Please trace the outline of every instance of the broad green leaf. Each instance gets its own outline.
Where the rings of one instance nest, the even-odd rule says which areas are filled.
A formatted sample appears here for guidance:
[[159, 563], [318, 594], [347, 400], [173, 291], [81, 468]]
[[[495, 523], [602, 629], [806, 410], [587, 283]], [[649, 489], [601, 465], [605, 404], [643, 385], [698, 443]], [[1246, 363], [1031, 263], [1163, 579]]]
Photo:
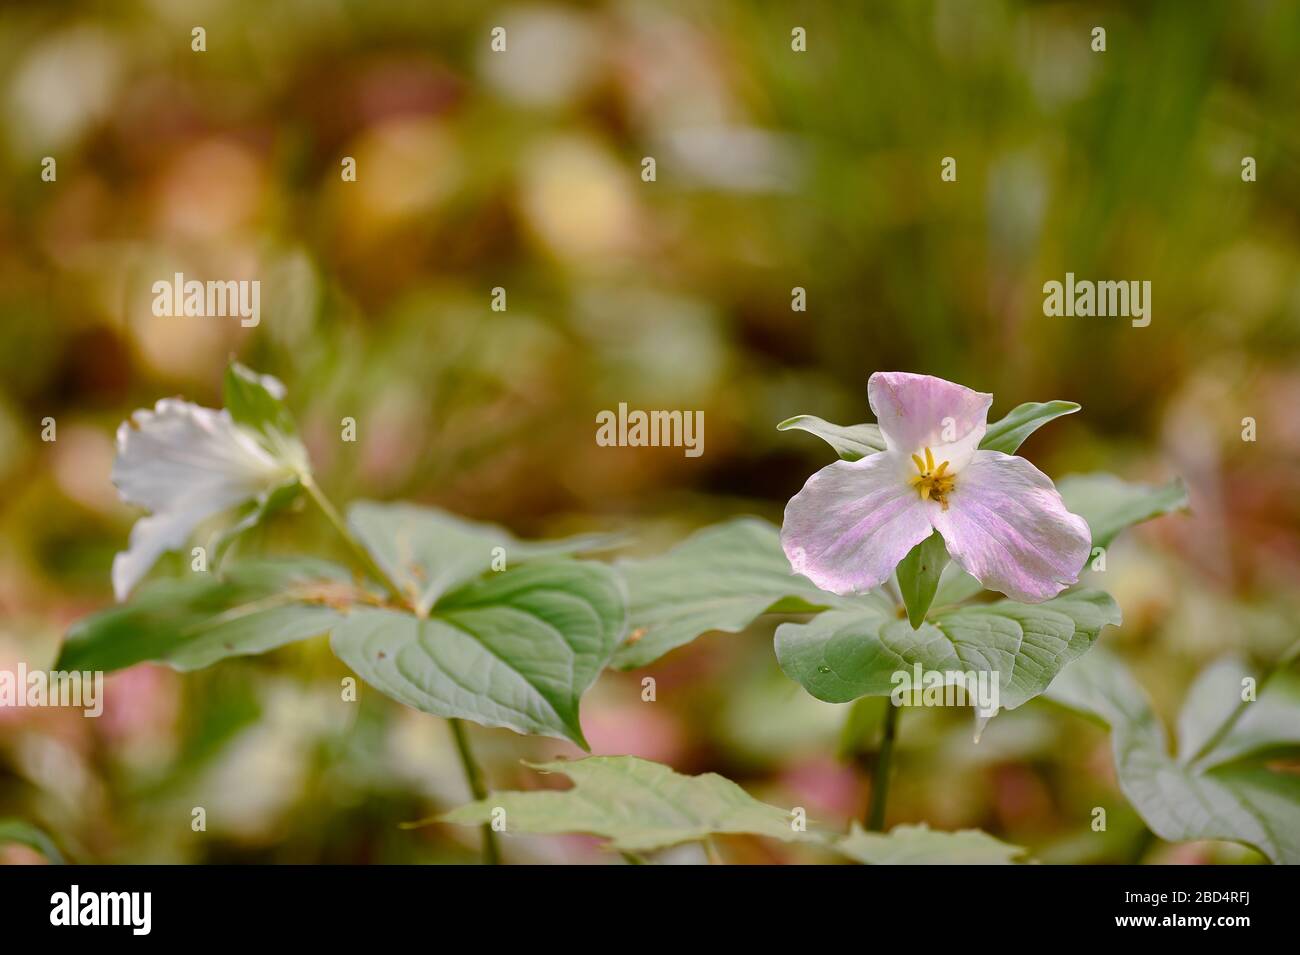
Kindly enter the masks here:
[[[1013, 709], [1043, 692], [1064, 666], [1087, 651], [1106, 625], [1119, 626], [1122, 618], [1117, 604], [1109, 594], [1095, 589], [1074, 589], [1041, 604], [1023, 604], [1008, 600], [961, 608], [936, 615], [934, 621], [955, 645], [973, 647], [985, 644], [1012, 647], [1009, 672], [1004, 673], [1001, 704], [1003, 709]], [[999, 659], [1002, 654], [994, 652], [989, 659]]]
[[[774, 641], [780, 667], [812, 695], [827, 702], [844, 703], [867, 695], [888, 695], [899, 685], [894, 674], [913, 673], [916, 663], [926, 672], [987, 674], [985, 686], [998, 686], [1000, 708], [1012, 709], [1044, 691], [1064, 665], [1089, 649], [1103, 626], [1119, 623], [1119, 610], [1110, 595], [1094, 590], [1077, 590], [1035, 606], [1006, 601], [941, 612], [915, 630], [905, 621], [873, 608], [827, 611], [806, 624], [785, 623], [778, 627]], [[988, 714], [977, 722], [982, 727]]]
[[418, 615], [426, 615], [441, 596], [492, 569], [511, 568], [526, 561], [592, 550], [608, 545], [610, 538], [603, 536], [585, 536], [549, 541], [522, 541], [503, 528], [490, 524], [469, 521], [441, 510], [401, 503], [389, 504], [361, 501], [350, 506], [347, 521], [380, 567], [408, 594]]
[[[1178, 717], [1178, 762], [1183, 765], [1195, 765], [1199, 770], [1273, 751], [1300, 747], [1300, 675], [1286, 671], [1276, 674], [1254, 701], [1243, 701], [1246, 680], [1256, 677], [1242, 661], [1233, 657], [1225, 657], [1203, 670], [1190, 689]], [[1242, 713], [1221, 732], [1238, 708]]]
[[[1153, 711], [1148, 697], [1124, 664], [1104, 651], [1095, 651], [1068, 666], [1048, 692], [1049, 699], [1095, 717], [1110, 726], [1116, 767], [1121, 789], [1153, 832], [1169, 841], [1216, 839], [1235, 841], [1252, 846], [1276, 863], [1300, 864], [1300, 777], [1243, 761], [1224, 762], [1214, 750], [1191, 765], [1176, 761], [1169, 754], [1165, 730]], [[1200, 680], [1186, 705], [1196, 707], [1206, 706], [1220, 717], [1232, 709], [1219, 696], [1226, 684], [1222, 673], [1212, 673]], [[1206, 717], [1185, 715], [1181, 725], [1191, 730], [1193, 750], [1214, 735]], [[1293, 698], [1287, 703], [1290, 725], [1300, 724], [1300, 707]], [[1230, 759], [1243, 754], [1229, 734], [1225, 738]], [[1271, 689], [1265, 686], [1257, 702], [1247, 706], [1262, 706]]]
[[234, 361], [227, 367], [224, 382], [224, 400], [226, 409], [236, 423], [256, 433], [268, 451], [300, 473], [306, 473], [310, 468], [307, 453], [299, 439], [296, 424], [284, 401], [284, 386], [272, 377], [258, 374]]
[[899, 825], [886, 834], [865, 831], [855, 822], [849, 835], [832, 843], [836, 850], [860, 863], [880, 865], [946, 865], [950, 864], [983, 865], [1013, 864], [1028, 852], [1025, 848], [1005, 843], [982, 831], [973, 829], [951, 832], [935, 831], [924, 825]]
[[838, 603], [839, 597], [822, 591], [804, 577], [793, 574], [780, 544], [779, 531], [772, 525], [756, 518], [740, 518], [700, 530], [665, 554], [648, 559], [622, 560], [617, 564], [628, 584], [630, 636], [614, 657], [614, 665], [622, 670], [643, 666], [708, 631], [739, 632], [768, 610], [791, 612], [808, 611]]
[[785, 420], [776, 426], [778, 430], [801, 430], [816, 435], [831, 445], [842, 460], [854, 461], [885, 449], [885, 443], [878, 426], [874, 424], [863, 424], [840, 426], [811, 415], [800, 415]]
[[932, 603], [943, 571], [948, 562], [946, 546], [941, 535], [937, 532], [914, 547], [899, 564], [896, 571], [899, 588], [912, 627], [919, 627]]
[[822, 613], [806, 624], [784, 623], [777, 628], [774, 640], [777, 659], [783, 671], [817, 699], [832, 703], [847, 703], [864, 696], [887, 696], [896, 685], [892, 679], [893, 673], [910, 667], [909, 657], [941, 663], [957, 662], [951, 647], [933, 624], [925, 623], [915, 631], [908, 622], [872, 608], [857, 610], [833, 610]]
[[64, 860], [56, 845], [43, 830], [23, 820], [14, 818], [0, 819], [0, 844], [13, 843], [24, 845], [44, 855], [49, 862], [55, 864], [63, 864]]
[[1187, 490], [1180, 478], [1160, 487], [1129, 483], [1109, 474], [1069, 475], [1056, 483], [1068, 510], [1086, 519], [1091, 530], [1093, 547], [1107, 547], [1118, 533], [1129, 526], [1188, 507]]
[[980, 444], [980, 449], [998, 451], [1013, 455], [1027, 437], [1043, 425], [1061, 416], [1074, 413], [1081, 408], [1077, 403], [1058, 400], [1044, 403], [1030, 402], [1019, 405], [997, 422], [990, 423]]
[[112, 671], [146, 661], [160, 662], [182, 671], [202, 668], [227, 657], [262, 653], [296, 641], [326, 633], [340, 617], [329, 605], [354, 594], [347, 571], [325, 561], [302, 559], [266, 559], [237, 563], [219, 578], [205, 573], [155, 580], [140, 588], [129, 602], [77, 621], [69, 630], [55, 669]]
[[530, 765], [539, 771], [565, 774], [574, 784], [571, 789], [499, 792], [444, 814], [440, 820], [469, 826], [491, 822], [495, 808], [504, 809], [506, 832], [543, 834], [587, 833], [608, 838], [611, 848], [627, 851], [648, 851], [706, 838], [714, 834], [751, 834], [789, 841], [817, 838], [794, 829], [794, 813], [753, 799], [737, 784], [713, 773], [696, 776], [682, 775], [661, 764], [631, 756], [610, 756]]
[[[1018, 406], [1000, 420], [989, 425], [980, 448], [1013, 454], [1030, 434], [1046, 423], [1058, 417], [1078, 411], [1081, 406], [1069, 401], [1053, 401], [1044, 403], [1030, 402]], [[853, 461], [886, 449], [886, 445], [878, 425], [866, 423], [847, 426], [837, 425], [812, 415], [798, 415], [777, 424], [778, 430], [802, 430], [820, 437], [830, 444], [842, 460]]]
[[621, 582], [611, 567], [602, 564], [563, 560], [530, 564], [468, 584], [442, 598], [428, 619], [397, 610], [364, 608], [354, 610], [333, 631], [330, 644], [335, 654], [371, 685], [408, 706], [439, 716], [464, 718], [488, 726], [506, 727], [520, 733], [566, 738], [586, 748], [579, 720], [579, 700], [606, 664], [624, 632], [626, 613]]

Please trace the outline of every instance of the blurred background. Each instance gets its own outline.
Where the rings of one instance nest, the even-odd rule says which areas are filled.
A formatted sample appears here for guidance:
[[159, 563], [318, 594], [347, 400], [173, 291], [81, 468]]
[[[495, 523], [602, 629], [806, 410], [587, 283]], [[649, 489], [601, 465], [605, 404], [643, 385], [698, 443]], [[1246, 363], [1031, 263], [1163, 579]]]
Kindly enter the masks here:
[[[654, 553], [701, 525], [744, 512], [779, 520], [783, 504], [831, 454], [815, 437], [773, 428], [798, 412], [847, 423], [869, 420], [865, 380], [880, 368], [932, 373], [995, 394], [994, 417], [1025, 400], [1071, 399], [1084, 409], [1041, 430], [1021, 450], [1051, 475], [1106, 469], [1133, 481], [1186, 477], [1195, 511], [1138, 528], [1113, 546], [1104, 578], [1127, 618], [1102, 639], [1131, 663], [1168, 721], [1198, 668], [1229, 650], [1268, 660], [1296, 636], [1300, 549], [1300, 5], [1288, 2], [1203, 3], [875, 2], [857, 5], [762, 2], [430, 3], [384, 0], [0, 4], [0, 666], [48, 664], [68, 623], [111, 602], [109, 567], [138, 512], [119, 503], [109, 480], [116, 424], [167, 394], [219, 407], [221, 375], [231, 355], [286, 382], [322, 484], [336, 500], [410, 498], [538, 536], [612, 527]], [[321, 639], [188, 675], [145, 665], [111, 676], [102, 719], [59, 710], [0, 710], [0, 812], [42, 824], [74, 862], [427, 862], [475, 860], [478, 833], [457, 827], [397, 828], [468, 799], [446, 724], [362, 688], [360, 705], [339, 707], [340, 665]], [[640, 702], [640, 673], [607, 673], [584, 700], [583, 721], [595, 752], [640, 754], [686, 772], [719, 771], [762, 797], [839, 827], [862, 812], [868, 791], [855, 750], [873, 747], [880, 700], [854, 710], [815, 702], [777, 669], [768, 621], [741, 635], [708, 635], [652, 665], [659, 701]], [[889, 822], [984, 828], [1050, 862], [1259, 861], [1251, 851], [1224, 844], [1167, 845], [1151, 838], [1117, 791], [1106, 734], [1041, 702], [999, 717], [975, 746], [968, 710], [904, 713]], [[178, 271], [190, 279], [260, 279], [262, 322], [153, 316], [151, 284]], [[595, 414], [618, 406], [705, 411], [705, 452], [596, 446]], [[1152, 322], [1043, 316], [1042, 284], [1076, 277], [1152, 281]], [[568, 744], [470, 727], [494, 788], [548, 786], [518, 760], [577, 754]], [[242, 548], [338, 553], [327, 526], [310, 512], [281, 515]], [[507, 839], [511, 861], [619, 861], [587, 838]], [[728, 861], [809, 861], [804, 849], [732, 838], [720, 847]], [[356, 444], [338, 441], [342, 416], [358, 420]], [[1089, 812], [1109, 809], [1109, 831], [1091, 833]], [[208, 832], [190, 832], [194, 805], [207, 808]], [[957, 182], [940, 181], [942, 157], [957, 159]], [[1092, 27], [1107, 28], [1107, 52], [1091, 51]], [[1258, 182], [1241, 181], [1242, 157], [1255, 157]], [[791, 51], [793, 28], [806, 29], [807, 52]], [[1258, 441], [1241, 440], [1245, 416], [1257, 420]], [[57, 180], [41, 180], [43, 157], [56, 158]], [[806, 289], [807, 311], [792, 311], [792, 288]], [[489, 47], [495, 26], [506, 28], [506, 52]], [[356, 182], [341, 179], [343, 156], [356, 159]], [[206, 52], [191, 51], [193, 27], [206, 30]], [[45, 417], [57, 420], [57, 441], [40, 440]], [[492, 311], [492, 288], [506, 289], [507, 310]], [[656, 158], [656, 182], [640, 177], [645, 156]]]

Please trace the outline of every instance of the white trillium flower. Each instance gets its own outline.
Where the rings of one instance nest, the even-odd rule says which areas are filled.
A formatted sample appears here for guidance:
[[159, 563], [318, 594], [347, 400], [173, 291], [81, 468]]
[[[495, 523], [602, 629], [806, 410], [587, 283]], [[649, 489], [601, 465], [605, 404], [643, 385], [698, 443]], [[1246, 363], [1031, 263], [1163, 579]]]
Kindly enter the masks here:
[[[295, 467], [271, 454], [250, 430], [236, 424], [228, 411], [208, 409], [176, 398], [159, 400], [153, 410], [139, 410], [118, 428], [112, 479], [125, 502], [147, 508], [151, 513], [137, 521], [130, 534], [128, 550], [114, 556], [112, 578], [116, 600], [123, 601], [164, 552], [183, 548], [201, 522], [250, 500], [260, 500], [299, 475]], [[280, 382], [263, 378], [262, 384], [283, 394]]]

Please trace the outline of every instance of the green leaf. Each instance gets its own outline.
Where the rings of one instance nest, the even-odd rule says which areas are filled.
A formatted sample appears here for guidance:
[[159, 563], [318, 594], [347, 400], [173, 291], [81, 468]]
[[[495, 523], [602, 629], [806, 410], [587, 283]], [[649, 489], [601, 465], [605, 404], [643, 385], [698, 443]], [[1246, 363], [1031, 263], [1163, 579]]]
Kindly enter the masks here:
[[611, 537], [589, 535], [549, 541], [523, 541], [497, 525], [469, 521], [441, 510], [401, 503], [389, 504], [361, 501], [348, 508], [348, 523], [381, 568], [408, 594], [418, 615], [426, 615], [442, 595], [492, 569], [509, 568], [526, 561], [593, 550], [609, 545]]
[[811, 415], [799, 415], [785, 420], [776, 426], [778, 430], [801, 430], [816, 435], [831, 445], [842, 460], [854, 461], [885, 449], [885, 442], [877, 424], [863, 424], [840, 426]]
[[756, 518], [740, 518], [700, 530], [667, 553], [648, 559], [619, 561], [618, 566], [627, 581], [629, 596], [630, 637], [615, 655], [614, 666], [622, 670], [643, 666], [708, 631], [740, 632], [765, 611], [803, 612], [837, 604], [840, 598], [822, 591], [804, 577], [794, 575], [780, 544], [779, 531], [772, 525]]
[[[1185, 766], [1194, 763], [1202, 770], [1229, 762], [1300, 746], [1300, 675], [1287, 671], [1276, 674], [1256, 700], [1243, 706], [1242, 695], [1245, 681], [1254, 676], [1242, 661], [1233, 657], [1225, 657], [1203, 670], [1192, 686], [1180, 712], [1178, 726], [1179, 762]], [[1219, 733], [1239, 706], [1243, 712], [1224, 732]]]
[[936, 531], [927, 539], [914, 547], [899, 564], [896, 571], [898, 584], [908, 614], [908, 618], [914, 628], [919, 627], [932, 603], [943, 571], [948, 563], [946, 545], [941, 535]]
[[680, 775], [665, 765], [630, 756], [609, 756], [529, 765], [542, 772], [566, 774], [575, 784], [571, 789], [492, 793], [485, 799], [462, 806], [440, 817], [441, 821], [473, 826], [492, 821], [494, 809], [504, 809], [507, 832], [544, 834], [587, 833], [609, 838], [611, 848], [627, 851], [648, 851], [706, 838], [714, 834], [754, 834], [789, 842], [814, 836], [794, 830], [792, 812], [755, 800], [735, 783], [713, 773], [696, 776]]
[[236, 362], [232, 362], [227, 368], [224, 380], [224, 401], [226, 409], [236, 423], [254, 432], [269, 452], [299, 473], [305, 473], [310, 469], [307, 453], [298, 436], [297, 427], [292, 415], [283, 400], [284, 388], [279, 381], [269, 376], [260, 375]]
[[55, 669], [112, 671], [146, 661], [160, 662], [182, 671], [202, 668], [227, 657], [256, 654], [327, 632], [340, 616], [323, 602], [351, 592], [350, 577], [344, 569], [324, 561], [304, 559], [267, 559], [237, 563], [222, 577], [197, 573], [178, 578], [162, 578], [144, 585], [129, 602], [79, 620], [69, 630]]
[[[1096, 651], [1070, 665], [1047, 693], [1050, 700], [1095, 717], [1111, 727], [1115, 762], [1121, 790], [1154, 833], [1168, 841], [1219, 839], [1239, 842], [1254, 847], [1275, 863], [1300, 864], [1300, 777], [1236, 759], [1250, 752], [1232, 732], [1223, 737], [1224, 754], [1212, 749], [1204, 758], [1191, 763], [1190, 756], [1215, 735], [1210, 725], [1234, 709], [1240, 698], [1240, 684], [1228, 685], [1226, 668], [1203, 675], [1189, 695], [1180, 725], [1192, 735], [1180, 748], [1186, 761], [1176, 761], [1169, 755], [1165, 730], [1153, 711], [1148, 696], [1123, 663], [1104, 651]], [[1285, 723], [1293, 728], [1283, 736], [1294, 736], [1294, 726], [1300, 725], [1300, 708], [1294, 696], [1272, 700], [1285, 708]], [[1262, 706], [1273, 688], [1271, 683], [1249, 707]], [[1276, 712], [1260, 722], [1280, 726]], [[1245, 729], [1246, 739], [1259, 727]]]
[[[1081, 407], [1072, 401], [1052, 401], [1047, 403], [1030, 402], [1019, 405], [999, 421], [990, 424], [981, 443], [980, 448], [1013, 454], [1030, 434], [1051, 420], [1078, 411]], [[820, 437], [830, 444], [842, 460], [853, 461], [886, 449], [886, 445], [878, 425], [866, 423], [847, 426], [837, 425], [812, 415], [798, 415], [777, 424], [778, 430], [802, 430]]]
[[468, 584], [443, 598], [428, 619], [395, 610], [362, 608], [354, 611], [331, 633], [331, 646], [335, 654], [371, 685], [400, 702], [437, 716], [465, 718], [486, 726], [506, 727], [520, 733], [564, 738], [586, 747], [579, 720], [579, 700], [607, 663], [624, 632], [626, 611], [620, 579], [608, 565], [574, 561], [533, 563]]
[[1014, 709], [1043, 692], [1064, 666], [1090, 649], [1104, 626], [1120, 626], [1122, 617], [1118, 606], [1112, 597], [1103, 591], [1082, 588], [1068, 591], [1049, 601], [1032, 605], [1006, 600], [949, 611], [935, 616], [935, 624], [958, 646], [978, 646], [982, 643], [1001, 644], [1001, 636], [1011, 637], [1005, 644], [1009, 650], [1014, 643], [1009, 673], [1004, 673], [1001, 703], [1003, 709]]
[[24, 845], [42, 854], [53, 864], [63, 864], [64, 860], [56, 845], [43, 830], [23, 820], [14, 818], [0, 819], [0, 844], [13, 843]]
[[817, 699], [832, 703], [847, 703], [864, 696], [888, 696], [894, 688], [893, 674], [910, 666], [907, 656], [945, 662], [955, 659], [943, 636], [932, 624], [926, 623], [914, 630], [909, 623], [874, 608], [863, 608], [858, 610], [832, 610], [821, 614], [806, 624], [784, 623], [777, 628], [774, 640], [777, 659], [783, 671]]
[[[1094, 590], [1077, 590], [1035, 606], [1005, 601], [940, 613], [914, 630], [909, 623], [875, 608], [827, 611], [807, 624], [783, 623], [775, 634], [776, 655], [783, 671], [818, 699], [834, 703], [846, 703], [862, 696], [889, 696], [898, 684], [894, 674], [911, 673], [918, 662], [925, 672], [986, 674], [987, 686], [997, 685], [1000, 707], [1011, 710], [1044, 691], [1064, 665], [1086, 651], [1106, 624], [1119, 624], [1119, 609], [1110, 595]], [[977, 723], [981, 728], [991, 713]]]
[[1019, 405], [997, 422], [989, 424], [979, 449], [998, 451], [1013, 455], [1027, 437], [1043, 425], [1061, 416], [1077, 412], [1081, 406], [1073, 402], [1058, 400], [1044, 403], [1030, 402]]
[[886, 834], [865, 831], [855, 822], [849, 835], [836, 841], [832, 846], [838, 851], [863, 864], [927, 865], [944, 864], [988, 865], [1013, 864], [1028, 852], [1025, 848], [1005, 843], [980, 830], [964, 830], [952, 832], [935, 831], [924, 825], [899, 825]]
[[1107, 547], [1119, 532], [1132, 525], [1189, 507], [1186, 487], [1179, 478], [1161, 487], [1129, 483], [1109, 474], [1069, 475], [1056, 483], [1068, 510], [1086, 519], [1091, 530], [1093, 547]]

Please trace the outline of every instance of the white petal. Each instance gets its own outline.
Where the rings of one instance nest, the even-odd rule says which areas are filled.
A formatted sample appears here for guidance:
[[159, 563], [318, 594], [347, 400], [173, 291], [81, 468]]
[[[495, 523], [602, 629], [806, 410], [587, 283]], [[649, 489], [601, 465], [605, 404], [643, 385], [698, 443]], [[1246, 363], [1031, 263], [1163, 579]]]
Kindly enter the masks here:
[[163, 553], [182, 548], [190, 538], [196, 526], [225, 508], [209, 511], [200, 507], [190, 510], [175, 510], [144, 517], [137, 520], [130, 533], [128, 550], [115, 555], [112, 567], [112, 577], [115, 599], [121, 602], [125, 599]]
[[156, 404], [154, 411], [140, 410], [119, 427], [112, 479], [125, 501], [157, 512], [199, 492], [224, 500], [228, 506], [255, 494], [282, 479], [286, 471], [251, 436], [234, 424], [227, 412], [209, 409], [176, 399], [163, 399]]
[[292, 472], [274, 459], [224, 411], [216, 411], [175, 399], [162, 399], [152, 411], [138, 411], [118, 429], [113, 479], [124, 501], [147, 508], [153, 515], [138, 521], [131, 534], [129, 550], [115, 557], [113, 572], [115, 595], [122, 600], [162, 553], [183, 546], [196, 527], [207, 518], [253, 498], [291, 478]]

